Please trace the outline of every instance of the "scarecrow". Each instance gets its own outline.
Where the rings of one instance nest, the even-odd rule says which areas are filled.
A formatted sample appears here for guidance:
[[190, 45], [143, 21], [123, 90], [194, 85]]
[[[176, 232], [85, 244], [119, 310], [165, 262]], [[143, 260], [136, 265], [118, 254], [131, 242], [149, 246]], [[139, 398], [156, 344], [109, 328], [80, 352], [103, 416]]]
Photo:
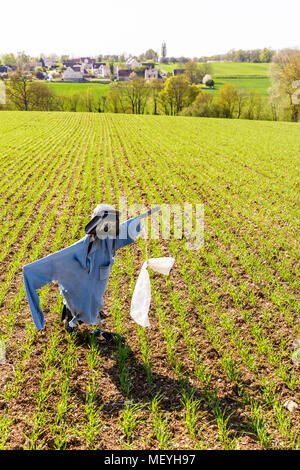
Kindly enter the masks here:
[[[103, 312], [103, 298], [114, 261], [117, 250], [129, 244], [133, 243], [142, 230], [141, 220], [159, 209], [159, 206], [143, 214], [130, 219], [123, 223], [119, 222], [120, 212], [107, 204], [99, 204], [92, 213], [92, 218], [85, 228], [86, 235], [76, 243], [70, 246], [27, 265], [23, 266], [23, 275], [26, 292], [34, 323], [39, 331], [44, 328], [44, 316], [40, 306], [37, 290], [56, 279], [64, 303], [61, 320], [65, 323], [66, 331], [73, 331], [77, 323], [100, 326], [107, 316]], [[135, 289], [132, 301], [131, 316], [137, 323], [148, 327], [149, 323], [147, 316], [150, 302], [150, 284], [145, 271], [148, 263], [151, 267], [151, 260], [147, 260], [143, 266]], [[117, 338], [124, 342], [126, 340], [115, 333], [104, 331], [100, 328], [93, 331], [95, 335], [102, 335], [105, 340], [109, 342]], [[153, 261], [155, 266], [159, 260], [165, 260], [170, 268], [173, 263], [171, 258], [159, 258]], [[169, 274], [164, 270], [157, 271]]]

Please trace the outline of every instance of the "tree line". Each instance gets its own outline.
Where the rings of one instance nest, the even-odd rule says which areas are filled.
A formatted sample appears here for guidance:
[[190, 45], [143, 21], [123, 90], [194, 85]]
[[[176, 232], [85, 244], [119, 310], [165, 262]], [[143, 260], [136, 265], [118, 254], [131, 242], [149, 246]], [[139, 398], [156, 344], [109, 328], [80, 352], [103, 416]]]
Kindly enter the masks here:
[[[165, 41], [162, 41], [160, 54], [152, 48], [149, 49], [139, 55], [133, 55], [137, 60], [142, 61], [150, 60], [155, 62], [159, 61], [162, 63], [186, 63], [192, 60], [196, 62], [219, 61], [247, 62], [258, 63], [270, 63], [276, 52], [272, 49], [267, 47], [247, 50], [239, 49], [233, 49], [223, 54], [218, 54], [210, 56], [203, 56], [193, 57], [182, 56], [178, 57], [172, 56], [167, 56], [167, 46]], [[19, 62], [26, 63], [30, 61], [39, 61], [44, 55], [42, 52], [39, 57], [32, 57], [23, 51], [16, 55], [12, 53], [2, 54], [0, 57], [2, 65], [9, 65], [16, 66]], [[127, 57], [124, 53], [119, 55], [115, 54], [99, 54], [95, 57], [97, 62], [125, 62]], [[47, 58], [56, 63], [61, 64], [66, 60], [70, 59], [70, 56], [65, 54], [59, 56], [55, 54], [47, 55]]]
[[211, 56], [203, 56], [198, 58], [198, 62], [207, 61], [228, 61], [232, 62], [263, 63], [271, 63], [272, 59], [276, 52], [272, 49], [266, 47], [262, 49], [255, 49], [245, 50], [241, 49], [235, 50], [233, 49], [223, 54], [219, 54]]

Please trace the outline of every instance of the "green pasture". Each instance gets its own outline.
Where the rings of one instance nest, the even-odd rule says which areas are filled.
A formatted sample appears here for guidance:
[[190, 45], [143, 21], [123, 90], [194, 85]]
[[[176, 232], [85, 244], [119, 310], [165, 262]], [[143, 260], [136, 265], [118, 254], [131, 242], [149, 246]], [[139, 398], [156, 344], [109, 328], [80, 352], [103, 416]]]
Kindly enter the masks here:
[[56, 82], [46, 83], [56, 92], [54, 93], [60, 94], [69, 95], [73, 93], [80, 93], [85, 92], [89, 89], [92, 89], [96, 97], [104, 95], [109, 88], [109, 84], [97, 83], [68, 83]]
[[236, 77], [237, 78], [231, 77], [233, 78], [215, 78], [215, 84], [214, 89], [209, 89], [203, 86], [203, 90], [207, 90], [215, 95], [217, 95], [219, 91], [225, 84], [229, 83], [234, 85], [239, 88], [243, 88], [247, 90], [253, 89], [261, 95], [266, 96], [268, 89], [271, 85], [270, 79], [267, 77]]
[[[267, 77], [270, 64], [268, 63], [247, 63], [225, 62], [216, 62], [210, 64], [213, 70], [213, 74], [215, 77], [220, 76], [239, 76], [244, 75], [263, 76]], [[184, 64], [175, 63], [163, 64], [159, 64], [155, 65], [162, 70], [164, 70], [167, 72], [172, 72], [174, 68], [184, 68]]]
[[[213, 71], [212, 75], [215, 82], [215, 88], [209, 91], [215, 95], [226, 83], [230, 83], [240, 88], [244, 88], [248, 90], [254, 89], [260, 94], [267, 97], [267, 91], [271, 84], [268, 76], [268, 72], [270, 64], [268, 63], [245, 63], [223, 62], [210, 64]], [[158, 67], [167, 72], [172, 72], [174, 68], [182, 68], [185, 66], [181, 64], [169, 63], [171, 64], [157, 64]]]

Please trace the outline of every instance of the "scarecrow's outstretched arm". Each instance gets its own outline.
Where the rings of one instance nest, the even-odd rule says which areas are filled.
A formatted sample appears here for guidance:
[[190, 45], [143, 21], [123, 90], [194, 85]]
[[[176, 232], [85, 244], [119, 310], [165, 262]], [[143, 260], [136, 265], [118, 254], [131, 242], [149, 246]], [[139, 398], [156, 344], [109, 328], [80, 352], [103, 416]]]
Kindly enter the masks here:
[[154, 207], [156, 208], [150, 209], [144, 213], [140, 215], [140, 217], [141, 219], [147, 217], [156, 212], [161, 210], [159, 206]]
[[116, 249], [121, 248], [129, 244], [134, 242], [139, 233], [142, 231], [142, 227], [141, 220], [142, 219], [149, 216], [153, 213], [160, 210], [160, 206], [158, 206], [140, 215], [130, 219], [120, 225], [119, 235], [116, 240]]
[[119, 234], [116, 239], [116, 249], [118, 249], [130, 244], [134, 242], [136, 238], [141, 231], [142, 230], [142, 226], [140, 218], [140, 216], [137, 216], [124, 222], [120, 225]]
[[39, 330], [44, 328], [44, 316], [40, 306], [39, 295], [38, 297], [37, 290], [40, 288], [54, 280], [53, 275], [53, 261], [50, 255], [46, 257], [24, 266], [23, 269], [23, 275], [26, 292], [33, 319], [37, 329]]

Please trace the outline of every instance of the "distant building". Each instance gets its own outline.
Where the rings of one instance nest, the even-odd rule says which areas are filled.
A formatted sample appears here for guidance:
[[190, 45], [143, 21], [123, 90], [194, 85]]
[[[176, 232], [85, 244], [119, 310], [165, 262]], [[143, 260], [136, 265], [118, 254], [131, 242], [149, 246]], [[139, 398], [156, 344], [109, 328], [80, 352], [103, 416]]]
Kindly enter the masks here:
[[88, 70], [86, 70], [84, 65], [82, 64], [76, 64], [72, 67], [71, 68], [76, 72], [81, 72], [83, 75], [88, 74]]
[[147, 69], [154, 69], [155, 67], [155, 63], [153, 62], [144, 62], [140, 65], [147, 67]]
[[101, 77], [102, 78], [110, 78], [111, 76], [111, 71], [109, 66], [107, 65], [101, 65], [99, 70], [99, 74]]
[[92, 66], [96, 63], [96, 59], [94, 58], [86, 57], [82, 57], [81, 59], [80, 57], [80, 62], [86, 66]]
[[101, 66], [105, 66], [106, 64], [106, 62], [96, 62], [98, 63], [94, 63], [93, 65], [93, 69], [94, 73], [95, 71], [100, 69]]
[[131, 57], [126, 61], [126, 67], [127, 65], [128, 69], [134, 69], [135, 67], [139, 67], [140, 65], [140, 64], [135, 58]]
[[88, 70], [88, 69], [91, 70], [93, 69], [93, 65], [96, 63], [96, 59], [88, 57], [84, 57], [79, 59], [83, 67]]
[[63, 61], [63, 66], [67, 67], [65, 68], [72, 67], [76, 64], [82, 63], [80, 62], [82, 61], [78, 58], [76, 59], [67, 59]]
[[119, 69], [118, 71], [117, 78], [122, 81], [128, 81], [130, 80], [130, 76], [133, 71], [130, 69]]
[[183, 74], [185, 73], [185, 69], [173, 69], [173, 76], [177, 76], [178, 75]]
[[159, 78], [159, 76], [158, 69], [150, 68], [145, 70], [145, 74], [144, 78], [147, 80], [149, 80], [153, 78]]
[[79, 71], [75, 71], [70, 67], [68, 67], [63, 73], [62, 75], [63, 81], [68, 82], [82, 82], [83, 80], [83, 73]]
[[45, 68], [46, 67], [52, 68], [54, 67], [58, 67], [58, 65], [56, 64], [57, 63], [49, 59], [44, 59]]
[[100, 63], [95, 63], [92, 70], [95, 75], [96, 76], [102, 78], [110, 78], [111, 74], [110, 69], [110, 67], [104, 62]]
[[33, 61], [28, 63], [29, 68], [31, 71], [35, 70], [35, 68], [39, 67], [43, 67], [43, 65], [41, 61]]

